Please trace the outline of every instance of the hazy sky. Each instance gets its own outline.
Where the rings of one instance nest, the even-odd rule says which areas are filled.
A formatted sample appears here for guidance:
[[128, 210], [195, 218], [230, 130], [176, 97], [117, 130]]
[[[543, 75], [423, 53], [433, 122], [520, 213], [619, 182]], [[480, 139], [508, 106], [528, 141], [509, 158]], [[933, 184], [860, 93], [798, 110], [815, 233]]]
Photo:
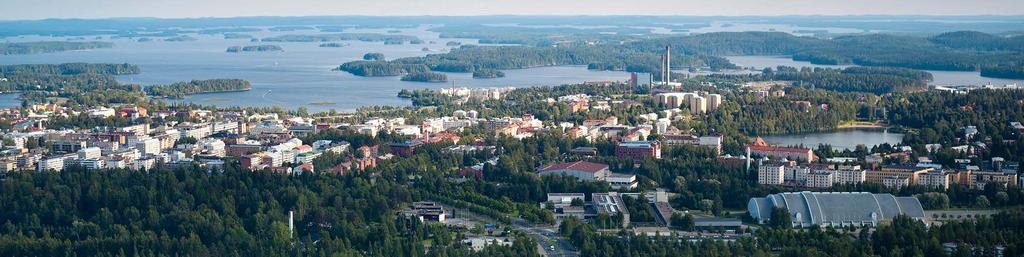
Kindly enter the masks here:
[[6, 20], [19, 19], [127, 17], [200, 17], [267, 16], [346, 15], [470, 15], [515, 14], [534, 15], [579, 14], [599, 15], [606, 14], [637, 15], [786, 15], [911, 14], [934, 15], [1024, 15], [1024, 0], [783, 0], [524, 0], [241, 0], [0, 0], [0, 19]]

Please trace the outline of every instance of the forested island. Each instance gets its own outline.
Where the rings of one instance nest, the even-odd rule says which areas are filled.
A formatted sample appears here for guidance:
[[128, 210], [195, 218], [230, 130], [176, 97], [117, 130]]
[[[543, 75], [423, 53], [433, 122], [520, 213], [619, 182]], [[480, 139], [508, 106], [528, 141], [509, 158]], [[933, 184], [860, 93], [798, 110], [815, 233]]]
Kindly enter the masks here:
[[499, 70], [489, 69], [481, 69], [473, 71], [473, 78], [498, 78], [505, 77], [505, 73]]
[[253, 36], [249, 34], [237, 33], [223, 33], [224, 39], [250, 39], [254, 38]]
[[766, 68], [761, 74], [743, 75], [709, 75], [708, 78], [742, 81], [793, 81], [795, 86], [813, 89], [817, 88], [840, 92], [860, 92], [878, 94], [927, 90], [927, 83], [933, 79], [931, 73], [905, 68], [881, 67], [851, 67], [843, 69], [817, 68], [805, 68], [799, 69], [792, 67], [780, 66], [774, 69]]
[[180, 42], [197, 41], [198, 39], [194, 37], [186, 35], [180, 35], [182, 36], [178, 36], [164, 39], [164, 41], [171, 42]]
[[339, 48], [344, 46], [344, 44], [336, 42], [331, 42], [329, 43], [322, 43], [318, 46], [320, 47], [331, 48]]
[[338, 33], [336, 34], [324, 34], [302, 35], [285, 35], [263, 38], [262, 41], [269, 42], [317, 42], [340, 41], [345, 41], [354, 40], [370, 42], [391, 41], [409, 41], [418, 39], [417, 37], [405, 35], [393, 35], [370, 33]]
[[659, 72], [660, 55], [666, 45], [672, 48], [673, 69], [691, 68], [728, 69], [737, 67], [720, 56], [731, 55], [789, 55], [795, 60], [829, 65], [854, 64], [864, 66], [883, 66], [935, 70], [968, 71], [981, 71], [985, 77], [1016, 78], [1024, 77], [1024, 51], [1024, 36], [1008, 37], [999, 37], [977, 32], [950, 32], [927, 38], [879, 34], [844, 36], [828, 39], [800, 37], [780, 32], [718, 32], [686, 36], [677, 36], [635, 40], [617, 44], [576, 45], [570, 44], [557, 47], [539, 46], [464, 46], [442, 54], [395, 59], [389, 62], [427, 65], [432, 71], [451, 72], [472, 72], [478, 69], [517, 69], [544, 66], [571, 65], [587, 65], [590, 70], [618, 70], [634, 72]]
[[32, 54], [58, 52], [80, 50], [103, 48], [108, 48], [113, 47], [113, 43], [107, 42], [79, 42], [57, 41], [43, 41], [39, 42], [24, 42], [0, 43], [0, 55]]
[[252, 45], [248, 46], [232, 46], [225, 50], [229, 53], [250, 52], [263, 52], [280, 51], [284, 51], [282, 47], [277, 45]]
[[447, 77], [444, 73], [428, 72], [417, 72], [413, 73], [407, 74], [400, 79], [403, 81], [424, 82], [439, 83], [447, 81]]
[[370, 61], [383, 61], [385, 60], [385, 56], [381, 53], [375, 52], [370, 52], [372, 53], [367, 53], [362, 56], [363, 60]]
[[172, 98], [178, 98], [193, 94], [212, 93], [225, 92], [246, 91], [251, 90], [251, 86], [250, 81], [238, 79], [210, 79], [208, 80], [195, 80], [183, 82], [179, 82], [167, 85], [154, 85], [148, 86], [144, 89], [148, 95]]
[[310, 26], [278, 26], [276, 27], [272, 27], [267, 30], [272, 31], [281, 32], [286, 31], [294, 31], [311, 30], [315, 30], [315, 28]]
[[[495, 46], [464, 46], [453, 49], [448, 53], [428, 55], [424, 57], [409, 57], [386, 61], [392, 64], [417, 65], [426, 65], [431, 71], [442, 72], [454, 72], [471, 73], [479, 69], [501, 70], [564, 65], [588, 65], [588, 68], [598, 70], [618, 70], [634, 72], [655, 72], [660, 69], [659, 64], [660, 56], [653, 50], [647, 52], [630, 49], [624, 49], [620, 46], [601, 46], [557, 47]], [[724, 58], [704, 55], [695, 56], [678, 55], [673, 55], [673, 67], [710, 67], [717, 69], [735, 67]]]
[[339, 66], [338, 70], [348, 72], [354, 75], [371, 77], [378, 76], [396, 76], [413, 73], [429, 72], [430, 68], [425, 65], [419, 64], [407, 64], [384, 61], [354, 61], [345, 63]]

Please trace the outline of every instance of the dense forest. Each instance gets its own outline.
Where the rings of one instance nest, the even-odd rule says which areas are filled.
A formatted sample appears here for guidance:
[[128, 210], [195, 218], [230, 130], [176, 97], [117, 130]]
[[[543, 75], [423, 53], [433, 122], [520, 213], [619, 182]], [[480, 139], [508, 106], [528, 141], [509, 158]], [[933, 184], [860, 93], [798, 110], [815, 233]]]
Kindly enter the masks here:
[[232, 46], [227, 48], [226, 52], [230, 53], [249, 52], [261, 52], [280, 51], [284, 51], [283, 47], [276, 45], [251, 45], [249, 46]]
[[[0, 255], [7, 256], [477, 256], [537, 256], [535, 242], [524, 236], [516, 236], [513, 246], [492, 246], [476, 254], [460, 244], [458, 231], [442, 226], [426, 224], [396, 214], [399, 209], [422, 196], [421, 191], [390, 180], [377, 179], [374, 183], [364, 176], [301, 175], [295, 176], [265, 172], [247, 172], [231, 164], [224, 172], [210, 173], [199, 167], [183, 167], [176, 170], [158, 169], [140, 172], [123, 170], [87, 171], [79, 167], [72, 167], [63, 172], [30, 172], [9, 174], [2, 182], [3, 192], [0, 196]], [[288, 214], [291, 210], [295, 213], [294, 232], [289, 229]]]
[[447, 75], [442, 73], [430, 72], [418, 72], [416, 73], [412, 73], [402, 76], [401, 80], [403, 81], [426, 82], [430, 82], [434, 83], [445, 82], [447, 81]]
[[238, 79], [210, 79], [208, 80], [195, 80], [183, 82], [179, 82], [167, 85], [152, 85], [145, 88], [146, 93], [150, 95], [175, 98], [194, 94], [222, 92], [243, 91], [251, 90], [251, 86], [250, 81]]
[[370, 61], [385, 61], [385, 57], [384, 54], [377, 52], [370, 52], [372, 53], [367, 53], [362, 56], [363, 60]]
[[111, 89], [115, 89], [131, 91], [140, 91], [137, 85], [121, 85], [112, 75], [136, 74], [142, 71], [138, 66], [127, 64], [99, 64], [77, 63], [66, 63], [64, 64], [34, 64], [12, 65], [0, 65], [0, 76], [6, 79], [0, 81], [0, 91], [6, 92], [36, 90], [51, 92], [63, 91], [74, 94], [81, 93], [89, 93]]
[[[613, 235], [599, 233], [590, 225], [571, 219], [561, 224], [560, 232], [579, 248], [583, 256], [749, 256], [815, 257], [820, 256], [849, 257], [867, 257], [871, 256], [890, 257], [919, 256], [941, 257], [946, 256], [997, 256], [997, 247], [1003, 247], [1002, 256], [1021, 256], [1024, 251], [1024, 213], [1019, 210], [1011, 210], [988, 218], [955, 222], [929, 227], [922, 223], [904, 216], [897, 217], [891, 223], [883, 224], [872, 232], [867, 229], [854, 231], [830, 229], [810, 229], [805, 231], [784, 229], [763, 229], [758, 231], [755, 238], [741, 238], [734, 242], [728, 243], [722, 241], [706, 240], [695, 242], [684, 240], [667, 240], [661, 237], [635, 236], [624, 232]], [[951, 243], [956, 246], [952, 252], [946, 253], [942, 243]]]
[[19, 73], [38, 73], [52, 75], [68, 75], [85, 74], [118, 75], [137, 74], [142, 71], [138, 66], [127, 64], [104, 64], [82, 63], [66, 63], [62, 64], [30, 64], [8, 65], [0, 65], [0, 74], [7, 75]]
[[492, 69], [480, 69], [473, 71], [472, 75], [474, 79], [475, 78], [498, 78], [505, 77], [505, 73], [503, 71]]
[[[432, 71], [455, 72], [472, 72], [478, 69], [514, 69], [558, 65], [587, 65], [589, 69], [641, 72], [655, 72], [660, 69], [659, 60], [665, 46], [672, 47], [674, 68], [698, 68], [707, 67], [713, 70], [736, 67], [725, 59], [711, 56], [736, 55], [789, 55], [795, 60], [821, 64], [853, 64], [865, 66], [883, 66], [935, 70], [982, 71], [985, 76], [1009, 78], [1018, 78], [1022, 76], [1024, 40], [1019, 37], [1005, 38], [978, 32], [954, 32], [928, 37], [920, 37], [880, 34], [841, 36], [831, 39], [800, 37], [781, 32], [717, 32], [686, 36], [635, 38], [592, 44], [570, 44], [553, 47], [548, 44], [528, 46], [463, 46], [448, 53], [398, 59], [393, 62], [428, 65]], [[484, 36], [489, 34], [481, 32], [461, 35], [457, 37]], [[965, 46], [979, 45], [973, 49]]]
[[108, 48], [113, 47], [113, 43], [107, 42], [78, 42], [56, 41], [43, 41], [41, 42], [10, 42], [0, 43], [0, 55], [31, 54], [58, 52], [66, 51], [81, 50], [101, 48]]
[[[418, 65], [424, 65], [432, 71], [445, 72], [457, 72], [470, 73], [480, 69], [497, 70], [518, 69], [547, 66], [570, 65], [587, 65], [589, 69], [600, 70], [619, 70], [635, 72], [655, 72], [660, 69], [659, 62], [660, 58], [657, 53], [638, 51], [617, 46], [569, 47], [556, 47], [492, 46], [467, 46], [452, 49], [449, 53], [428, 55], [424, 57], [410, 57], [397, 59], [387, 62], [393, 64]], [[725, 58], [707, 56], [673, 55], [673, 68], [701, 67], [722, 68], [732, 68]], [[356, 61], [341, 65], [356, 64], [361, 62]]]
[[375, 76], [396, 76], [413, 73], [418, 73], [429, 72], [430, 70], [427, 66], [418, 64], [407, 64], [384, 61], [354, 61], [345, 63], [339, 66], [338, 70], [348, 72], [358, 76], [366, 76], [370, 77]]
[[915, 129], [905, 135], [903, 142], [924, 151], [924, 144], [938, 143], [947, 146], [964, 144], [961, 128], [968, 126], [975, 126], [979, 132], [978, 138], [991, 138], [985, 156], [980, 157], [1000, 156], [1012, 160], [1024, 157], [1024, 135], [1010, 126], [1010, 122], [1024, 122], [1024, 90], [973, 90], [965, 94], [935, 91], [912, 94], [895, 95], [884, 99], [883, 103], [888, 109], [888, 121], [893, 124]]

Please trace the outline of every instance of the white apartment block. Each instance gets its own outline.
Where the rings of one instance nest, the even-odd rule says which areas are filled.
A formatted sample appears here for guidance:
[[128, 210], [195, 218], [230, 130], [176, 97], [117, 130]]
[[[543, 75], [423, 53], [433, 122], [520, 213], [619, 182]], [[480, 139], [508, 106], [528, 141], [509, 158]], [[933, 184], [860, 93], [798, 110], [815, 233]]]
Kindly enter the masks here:
[[784, 172], [785, 170], [784, 177], [785, 181], [803, 182], [807, 180], [807, 176], [811, 171], [810, 167], [800, 166], [784, 167]]
[[910, 185], [910, 178], [903, 176], [887, 176], [882, 179], [882, 183], [885, 187], [899, 189]]
[[820, 170], [809, 173], [807, 176], [807, 179], [805, 183], [805, 187], [820, 188], [828, 188], [833, 186], [834, 182], [834, 176], [833, 172], [826, 170]]
[[160, 140], [154, 138], [150, 138], [138, 142], [135, 146], [140, 152], [141, 155], [150, 155], [157, 154], [161, 152], [161, 147], [162, 145]]
[[56, 156], [51, 158], [39, 160], [37, 164], [37, 171], [63, 171], [65, 165], [63, 156]]
[[866, 172], [858, 165], [840, 165], [838, 169], [835, 172], [835, 177], [834, 184], [859, 184], [864, 182], [866, 178]]
[[930, 172], [919, 175], [916, 184], [932, 188], [941, 189], [945, 190], [949, 188], [950, 184], [950, 175], [947, 173], [940, 170], [935, 170]]
[[77, 154], [78, 154], [78, 158], [83, 159], [96, 159], [101, 157], [102, 155], [102, 149], [98, 147], [86, 147], [88, 148], [83, 148], [78, 151]]
[[784, 175], [785, 171], [785, 167], [780, 165], [766, 165], [758, 167], [758, 183], [762, 185], [779, 185], [784, 183], [785, 179]]

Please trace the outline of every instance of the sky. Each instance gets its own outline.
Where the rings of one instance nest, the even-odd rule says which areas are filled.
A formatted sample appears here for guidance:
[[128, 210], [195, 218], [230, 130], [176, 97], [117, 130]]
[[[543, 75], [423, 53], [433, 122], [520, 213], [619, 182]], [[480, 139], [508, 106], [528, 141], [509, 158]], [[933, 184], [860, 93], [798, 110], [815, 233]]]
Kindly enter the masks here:
[[855, 15], [872, 14], [895, 15], [1024, 15], [1024, 0], [977, 0], [973, 1], [955, 0], [246, 0], [242, 1], [236, 0], [0, 0], [0, 20], [67, 18], [149, 17], [170, 18], [266, 16], [368, 15], [395, 16], [424, 15], [443, 15], [454, 16], [507, 14], [530, 15], [653, 15], [734, 16], [754, 15], [761, 16], [794, 15]]

